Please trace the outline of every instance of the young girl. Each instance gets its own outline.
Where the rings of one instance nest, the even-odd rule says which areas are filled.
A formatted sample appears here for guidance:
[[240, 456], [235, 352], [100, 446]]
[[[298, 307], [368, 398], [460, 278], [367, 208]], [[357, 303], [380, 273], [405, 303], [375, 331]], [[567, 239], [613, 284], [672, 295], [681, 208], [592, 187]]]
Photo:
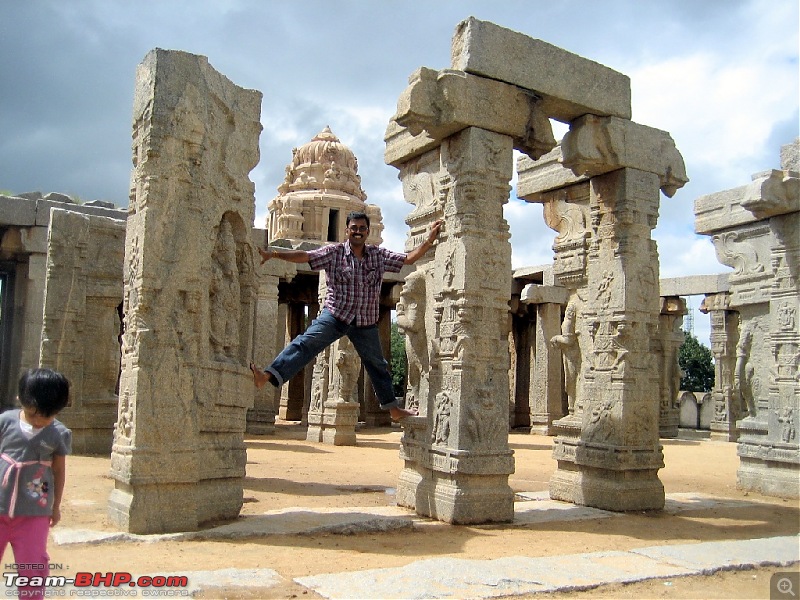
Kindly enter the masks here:
[[49, 575], [49, 556], [46, 549], [49, 527], [56, 525], [60, 519], [60, 505], [65, 479], [65, 457], [71, 450], [72, 432], [54, 417], [67, 405], [69, 398], [69, 383], [64, 375], [49, 369], [29, 369], [19, 380], [18, 399], [22, 409], [8, 410], [0, 415], [0, 562], [7, 544], [11, 543], [19, 576], [41, 577], [41, 585], [19, 586], [20, 597], [39, 598], [45, 595], [44, 579]]

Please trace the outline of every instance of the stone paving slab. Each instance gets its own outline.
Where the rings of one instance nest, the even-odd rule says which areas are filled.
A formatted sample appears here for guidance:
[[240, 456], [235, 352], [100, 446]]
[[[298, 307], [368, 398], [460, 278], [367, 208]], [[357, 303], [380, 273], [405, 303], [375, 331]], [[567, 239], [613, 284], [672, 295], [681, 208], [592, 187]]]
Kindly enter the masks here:
[[267, 512], [261, 515], [240, 518], [232, 523], [196, 532], [140, 535], [123, 532], [108, 532], [79, 529], [57, 528], [52, 531], [53, 540], [57, 545], [114, 543], [126, 541], [147, 542], [255, 538], [272, 535], [350, 534], [355, 533], [387, 531], [413, 527], [418, 518], [411, 511], [397, 507], [381, 507], [307, 508], [287, 508]]
[[[269, 511], [259, 515], [243, 517], [229, 524], [195, 532], [141, 535], [124, 532], [114, 532], [79, 529], [57, 528], [52, 531], [53, 540], [56, 545], [138, 542], [184, 541], [188, 540], [257, 538], [272, 535], [346, 534], [376, 532], [418, 527], [447, 527], [443, 522], [416, 516], [412, 511], [396, 506], [380, 507], [312, 508], [295, 507]], [[525, 526], [540, 523], [621, 517], [625, 514], [550, 499], [547, 491], [535, 492], [520, 492], [515, 495], [523, 501], [515, 502], [515, 519], [505, 527]], [[719, 498], [693, 493], [677, 493], [667, 495], [664, 511], [672, 515], [694, 510], [747, 506], [754, 503], [737, 499]]]
[[690, 544], [659, 546], [632, 550], [631, 553], [640, 554], [662, 562], [693, 569], [702, 574], [710, 573], [722, 568], [737, 569], [745, 567], [784, 565], [800, 561], [800, 539], [796, 535], [770, 538], [746, 540], [707, 542], [700, 544]]
[[[491, 598], [545, 592], [582, 590], [612, 583], [630, 583], [649, 579], [709, 574], [719, 570], [790, 564], [800, 562], [800, 539], [796, 535], [774, 538], [645, 547], [628, 551], [613, 551], [531, 558], [519, 556], [488, 560], [470, 560], [445, 557], [414, 561], [403, 567], [317, 575], [294, 579], [297, 583], [331, 599], [386, 598]], [[175, 541], [211, 539], [258, 538], [271, 535], [372, 532], [415, 527], [450, 527], [440, 521], [418, 517], [411, 511], [395, 506], [334, 509], [286, 508], [240, 519], [232, 523], [198, 532], [150, 535], [56, 528], [52, 533], [56, 544]], [[518, 493], [515, 505], [515, 520], [508, 527], [547, 522], [619, 517], [623, 514], [551, 500], [547, 491]], [[283, 579], [272, 569], [223, 569], [181, 573], [189, 578], [188, 595], [211, 588], [233, 588], [264, 589], [277, 585]], [[748, 506], [758, 502], [687, 493], [667, 495], [665, 512], [677, 514], [714, 508]]]
[[535, 558], [511, 557], [487, 561], [441, 558], [416, 561], [402, 568], [390, 568], [296, 578], [296, 582], [331, 600], [363, 598], [386, 599], [491, 598], [544, 592], [577, 591], [614, 583], [631, 583], [650, 579], [705, 574], [725, 569], [773, 565], [784, 566], [800, 561], [797, 535], [774, 538], [728, 542], [714, 542], [645, 548], [627, 552], [600, 552]]

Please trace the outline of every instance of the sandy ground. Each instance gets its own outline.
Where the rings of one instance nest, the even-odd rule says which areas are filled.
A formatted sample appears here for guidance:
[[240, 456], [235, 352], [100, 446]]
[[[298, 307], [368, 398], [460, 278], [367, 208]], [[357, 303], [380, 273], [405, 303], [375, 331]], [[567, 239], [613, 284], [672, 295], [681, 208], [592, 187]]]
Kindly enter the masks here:
[[[260, 539], [60, 546], [50, 545], [51, 562], [65, 564], [66, 574], [77, 571], [129, 571], [135, 574], [184, 572], [190, 570], [273, 568], [285, 581], [276, 587], [247, 591], [217, 590], [203, 593], [205, 598], [320, 598], [316, 593], [294, 583], [294, 577], [351, 570], [402, 566], [419, 559], [448, 556], [469, 559], [491, 559], [506, 556], [540, 556], [629, 549], [645, 546], [794, 535], [800, 531], [800, 508], [797, 502], [744, 493], [736, 488], [736, 444], [700, 439], [663, 440], [666, 467], [659, 472], [667, 493], [692, 492], [753, 502], [745, 508], [717, 508], [672, 515], [659, 512], [630, 513], [621, 518], [548, 523], [522, 527], [440, 525], [431, 536], [431, 529], [343, 535], [268, 536]], [[304, 429], [299, 424], [279, 422], [274, 436], [248, 436], [248, 461], [242, 515], [253, 515], [280, 508], [299, 507], [387, 506], [394, 503], [393, 493], [402, 464], [398, 454], [401, 432], [398, 428], [360, 429], [357, 446], [338, 447], [306, 442]], [[657, 580], [554, 595], [558, 597], [593, 598], [770, 598], [769, 580], [778, 567], [722, 572], [708, 576]], [[104, 512], [113, 481], [109, 476], [109, 458], [71, 456], [68, 460], [68, 473], [61, 527], [114, 530]], [[552, 438], [515, 432], [509, 438], [515, 454], [516, 473], [509, 478], [515, 492], [545, 491], [556, 465], [551, 456]]]

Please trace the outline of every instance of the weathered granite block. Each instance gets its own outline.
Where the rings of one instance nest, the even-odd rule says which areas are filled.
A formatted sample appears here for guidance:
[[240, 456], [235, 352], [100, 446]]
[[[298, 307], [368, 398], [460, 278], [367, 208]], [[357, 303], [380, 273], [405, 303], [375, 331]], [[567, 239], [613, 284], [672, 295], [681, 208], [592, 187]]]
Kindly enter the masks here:
[[558, 121], [569, 122], [583, 114], [608, 115], [629, 119], [631, 115], [630, 78], [603, 65], [539, 40], [489, 22], [470, 17], [457, 26], [451, 45], [451, 68], [512, 84], [535, 92], [542, 97], [543, 110]]

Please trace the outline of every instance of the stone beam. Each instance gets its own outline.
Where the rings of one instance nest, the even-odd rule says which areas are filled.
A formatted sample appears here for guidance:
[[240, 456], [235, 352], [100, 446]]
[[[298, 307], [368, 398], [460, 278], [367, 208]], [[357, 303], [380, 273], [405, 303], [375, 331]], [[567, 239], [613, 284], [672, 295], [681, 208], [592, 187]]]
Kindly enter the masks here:
[[[409, 85], [398, 100], [397, 111], [393, 119], [402, 129], [387, 130], [386, 162], [395, 166], [408, 160], [408, 147], [414, 148], [412, 156], [426, 150], [442, 140], [469, 127], [477, 127], [512, 137], [515, 149], [536, 158], [551, 150], [556, 144], [548, 117], [539, 107], [539, 99], [534, 95], [515, 86], [458, 71], [447, 70], [439, 71], [423, 67], [414, 72], [409, 79]], [[410, 144], [407, 135], [416, 137], [423, 133], [427, 134], [417, 142]], [[402, 128], [408, 129], [405, 135]]]
[[771, 170], [753, 175], [751, 184], [702, 196], [696, 199], [694, 204], [695, 220], [695, 232], [701, 234], [709, 234], [722, 230], [749, 224], [774, 216], [800, 211], [800, 180], [794, 171]]
[[567, 123], [584, 114], [616, 116], [626, 119], [631, 118], [631, 97], [629, 77], [605, 66], [545, 42], [499, 26], [495, 24], [470, 17], [457, 25], [451, 47], [451, 68], [511, 84], [534, 92], [542, 98], [542, 107], [549, 117]]
[[519, 198], [532, 203], [541, 203], [546, 200], [545, 195], [550, 192], [587, 180], [589, 176], [577, 175], [563, 165], [562, 147], [558, 145], [547, 154], [534, 161], [529, 157], [523, 155], [518, 158], [517, 165], [518, 180], [517, 185], [517, 194]]
[[665, 278], [660, 280], [660, 297], [673, 296], [688, 296], [697, 295], [716, 294], [729, 291], [730, 287], [727, 273], [704, 275], [698, 275], [674, 278]]

